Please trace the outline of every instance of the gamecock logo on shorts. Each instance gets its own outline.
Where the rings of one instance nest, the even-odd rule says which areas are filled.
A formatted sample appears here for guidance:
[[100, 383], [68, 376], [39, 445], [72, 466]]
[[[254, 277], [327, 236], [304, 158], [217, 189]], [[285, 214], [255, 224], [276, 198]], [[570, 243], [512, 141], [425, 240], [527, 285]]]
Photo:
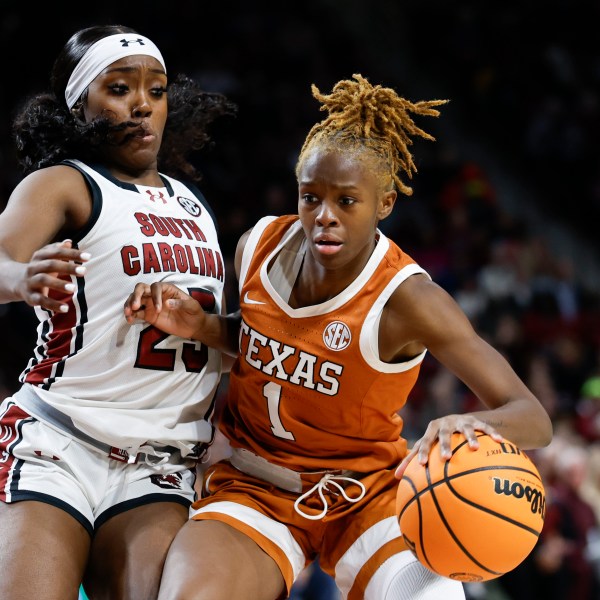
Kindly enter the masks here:
[[339, 351], [348, 347], [351, 341], [351, 333], [349, 327], [344, 323], [340, 321], [335, 321], [329, 324], [328, 324], [323, 333], [323, 340], [326, 346], [332, 350]]
[[197, 202], [189, 198], [184, 197], [180, 196], [177, 196], [177, 200], [182, 207], [190, 214], [195, 217], [199, 216], [201, 213], [201, 209]]
[[164, 489], [181, 489], [181, 485], [182, 477], [178, 472], [174, 474], [160, 475], [151, 475], [150, 478], [153, 484], [158, 486]]

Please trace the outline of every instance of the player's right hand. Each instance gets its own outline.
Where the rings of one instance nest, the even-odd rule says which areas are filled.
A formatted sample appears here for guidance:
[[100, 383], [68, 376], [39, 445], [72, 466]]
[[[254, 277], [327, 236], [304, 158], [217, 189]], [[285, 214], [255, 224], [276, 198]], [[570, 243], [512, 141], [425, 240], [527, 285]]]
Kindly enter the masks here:
[[157, 282], [150, 284], [138, 283], [125, 302], [124, 309], [125, 318], [130, 325], [140, 320], [144, 321], [167, 333], [188, 339], [193, 338], [195, 332], [202, 328], [206, 316], [200, 305], [196, 300], [173, 284], [161, 282]]

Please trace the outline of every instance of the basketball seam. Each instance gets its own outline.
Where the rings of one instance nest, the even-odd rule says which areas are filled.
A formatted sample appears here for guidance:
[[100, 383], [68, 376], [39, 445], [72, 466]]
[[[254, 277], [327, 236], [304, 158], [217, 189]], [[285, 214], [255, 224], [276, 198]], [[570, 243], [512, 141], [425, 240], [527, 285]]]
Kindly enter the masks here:
[[[474, 558], [470, 552], [469, 552], [456, 535], [450, 526], [442, 510], [432, 486], [431, 491], [431, 495], [439, 516], [447, 530], [457, 545], [472, 562], [482, 569], [493, 575], [501, 575], [504, 573], [495, 571], [487, 567]], [[428, 481], [430, 481], [429, 472], [429, 467], [427, 467], [427, 475]], [[478, 471], [482, 469], [476, 469], [473, 471]], [[449, 483], [446, 480], [445, 483]], [[431, 564], [428, 559], [428, 563]], [[424, 552], [423, 545], [422, 548]]]

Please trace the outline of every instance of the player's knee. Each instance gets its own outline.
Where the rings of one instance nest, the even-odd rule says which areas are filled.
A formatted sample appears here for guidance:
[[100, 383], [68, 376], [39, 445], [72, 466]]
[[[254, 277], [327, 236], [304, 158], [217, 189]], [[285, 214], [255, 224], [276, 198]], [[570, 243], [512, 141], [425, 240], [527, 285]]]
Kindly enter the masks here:
[[440, 576], [425, 568], [408, 550], [390, 557], [376, 572], [371, 579], [365, 591], [364, 600], [438, 600], [442, 598], [446, 600], [464, 600], [465, 596], [462, 584]]

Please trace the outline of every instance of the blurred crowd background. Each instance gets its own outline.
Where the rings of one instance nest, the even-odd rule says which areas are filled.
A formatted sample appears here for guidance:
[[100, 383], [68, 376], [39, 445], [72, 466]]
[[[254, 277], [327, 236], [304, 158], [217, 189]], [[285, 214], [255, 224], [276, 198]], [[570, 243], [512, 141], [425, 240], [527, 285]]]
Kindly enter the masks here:
[[[531, 556], [516, 570], [490, 583], [467, 585], [469, 599], [522, 600], [540, 596], [548, 600], [597, 600], [600, 596], [600, 292], [600, 154], [600, 59], [596, 31], [600, 16], [600, 3], [577, 0], [489, 3], [468, 0], [417, 2], [382, 0], [306, 0], [302, 2], [266, 2], [145, 1], [144, 5], [106, 0], [90, 9], [79, 3], [55, 2], [29, 9], [22, 3], [3, 0], [0, 12], [0, 45], [3, 57], [3, 92], [0, 96], [0, 210], [19, 180], [11, 134], [11, 117], [27, 95], [46, 90], [52, 61], [73, 31], [92, 24], [119, 23], [135, 27], [159, 44], [171, 75], [181, 71], [198, 80], [208, 90], [224, 93], [239, 105], [238, 115], [213, 126], [214, 145], [195, 158], [204, 178], [200, 186], [217, 214], [223, 251], [228, 260], [228, 303], [234, 309], [238, 301], [232, 258], [238, 236], [264, 214], [284, 214], [297, 210], [293, 166], [307, 131], [322, 116], [309, 88], [313, 82], [323, 91], [358, 72], [412, 100], [450, 98], [439, 119], [420, 124], [437, 138], [436, 142], [417, 141], [413, 147], [418, 173], [413, 180], [414, 196], [401, 199], [382, 229], [413, 257], [458, 301], [480, 333], [502, 352], [552, 415], [556, 436], [548, 448], [530, 453], [545, 480], [548, 504], [545, 529]], [[477, 408], [479, 400], [430, 357], [403, 413], [407, 438], [417, 440], [432, 417]], [[0, 393], [5, 396], [16, 390], [35, 337], [34, 314], [28, 306], [16, 304], [0, 305]], [[295, 600], [334, 600], [338, 596], [317, 568], [308, 571], [293, 591]]]

